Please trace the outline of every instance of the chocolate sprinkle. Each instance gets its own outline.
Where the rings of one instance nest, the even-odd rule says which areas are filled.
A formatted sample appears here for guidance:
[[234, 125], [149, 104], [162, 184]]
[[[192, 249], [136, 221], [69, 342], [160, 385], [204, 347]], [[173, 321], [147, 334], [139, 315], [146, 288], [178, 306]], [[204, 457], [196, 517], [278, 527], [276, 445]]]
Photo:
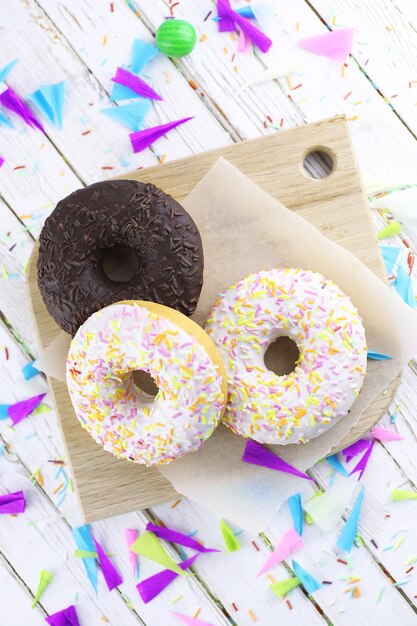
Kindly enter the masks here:
[[[146, 300], [166, 305], [190, 316], [196, 308], [203, 283], [203, 254], [200, 234], [192, 219], [179, 203], [154, 185], [131, 180], [99, 182], [77, 191], [60, 201], [45, 223], [39, 239], [38, 276], [39, 288], [47, 310], [63, 330], [74, 335], [81, 324], [95, 311], [120, 300]], [[114, 282], [103, 271], [103, 260], [108, 250], [119, 246], [130, 249], [137, 258], [138, 268], [128, 282]]]

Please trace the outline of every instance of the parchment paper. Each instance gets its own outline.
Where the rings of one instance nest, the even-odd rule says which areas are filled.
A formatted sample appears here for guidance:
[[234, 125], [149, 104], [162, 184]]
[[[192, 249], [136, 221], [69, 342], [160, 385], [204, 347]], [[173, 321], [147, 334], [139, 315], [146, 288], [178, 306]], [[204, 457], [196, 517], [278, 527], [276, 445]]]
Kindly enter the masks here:
[[[362, 413], [379, 393], [385, 389], [417, 351], [417, 314], [349, 252], [326, 238], [308, 222], [276, 201], [224, 159], [219, 159], [183, 202], [199, 228], [203, 242], [205, 262], [204, 285], [194, 319], [203, 326], [217, 295], [248, 274], [277, 267], [300, 267], [320, 272], [326, 277], [334, 280], [351, 298], [363, 319], [369, 349], [395, 357], [386, 361], [368, 361], [368, 374], [361, 392], [348, 415], [326, 433], [304, 445], [271, 446], [278, 455], [299, 469], [304, 471], [326, 455], [354, 426]], [[221, 425], [200, 450], [160, 468], [161, 473], [172, 482], [178, 492], [204, 505], [243, 528], [255, 532], [262, 530], [284, 500], [302, 488], [302, 479], [247, 464], [240, 461], [246, 441]], [[68, 335], [65, 341], [58, 342], [59, 351], [49, 351], [48, 358], [43, 360], [43, 370], [51, 376], [62, 377], [62, 365], [70, 339]]]
[[[197, 224], [203, 239], [205, 262], [204, 286], [194, 318], [202, 327], [217, 295], [249, 273], [276, 267], [300, 267], [320, 272], [337, 283], [350, 297], [362, 316], [369, 349], [395, 357], [386, 361], [369, 361], [364, 385], [349, 414], [326, 433], [304, 445], [270, 446], [280, 457], [303, 471], [325, 456], [354, 426], [362, 413], [379, 393], [385, 389], [417, 351], [417, 314], [409, 307], [378, 278], [349, 252], [326, 238], [308, 222], [276, 201], [225, 160], [221, 158], [192, 191], [183, 203]], [[199, 450], [159, 469], [180, 493], [208, 507], [252, 532], [260, 532], [287, 497], [299, 490], [301, 479], [243, 463], [240, 459], [246, 442], [222, 425]]]

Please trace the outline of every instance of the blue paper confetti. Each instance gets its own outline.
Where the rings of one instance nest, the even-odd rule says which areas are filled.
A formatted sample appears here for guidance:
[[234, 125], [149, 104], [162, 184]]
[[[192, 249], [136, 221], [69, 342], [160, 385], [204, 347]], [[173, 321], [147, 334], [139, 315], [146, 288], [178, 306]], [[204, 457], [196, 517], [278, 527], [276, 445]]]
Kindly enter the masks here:
[[349, 474], [337, 457], [337, 454], [335, 454], [327, 457], [326, 456], [326, 460], [332, 468], [340, 474], [345, 477], [349, 477]]
[[321, 583], [320, 583], [294, 560], [292, 560], [292, 564], [295, 575], [299, 578], [302, 584], [306, 590], [309, 595], [313, 593], [322, 587]]
[[33, 365], [34, 361], [31, 362], [27, 363], [22, 369], [22, 373], [25, 380], [29, 380], [41, 372]]
[[303, 514], [302, 509], [301, 494], [297, 493], [292, 496], [288, 499], [288, 504], [293, 521], [294, 528], [301, 537], [303, 533]]
[[62, 123], [65, 86], [63, 80], [62, 82], [49, 85], [42, 85], [33, 93], [28, 97], [42, 112], [53, 125], [60, 129], [62, 128]]
[[[88, 525], [84, 525], [72, 530], [73, 535], [78, 549], [93, 552], [97, 552]], [[97, 590], [97, 580], [98, 576], [96, 563], [96, 559], [88, 557], [82, 559], [86, 570], [87, 576], [96, 592]]]
[[8, 408], [12, 405], [0, 405], [0, 420], [3, 420], [9, 417], [8, 410]]
[[367, 358], [373, 360], [389, 360], [393, 358], [391, 356], [372, 351], [368, 350]]
[[138, 131], [142, 126], [145, 117], [152, 107], [151, 100], [141, 98], [136, 102], [117, 107], [101, 109], [101, 111], [115, 120], [126, 126], [133, 131]]
[[2, 68], [0, 70], [0, 83], [4, 82], [6, 80], [8, 75], [13, 68], [17, 61], [17, 59], [15, 59]]
[[336, 544], [338, 548], [347, 552], [350, 552], [354, 543], [358, 528], [358, 524], [362, 505], [364, 496], [364, 487], [362, 487], [349, 517]]
[[399, 255], [401, 251], [399, 247], [391, 246], [381, 246], [381, 251], [386, 268], [388, 275], [390, 275], [397, 261]]
[[397, 292], [406, 303], [413, 308], [416, 307], [416, 300], [413, 291], [411, 278], [403, 267], [399, 265], [396, 278], [393, 284]]
[[14, 126], [10, 120], [2, 113], [0, 111], [0, 125], [4, 125], [10, 127], [10, 128], [14, 128]]
[[6, 449], [7, 444], [8, 443], [4, 442], [0, 445], [0, 457], [2, 457], [5, 449]]
[[147, 42], [140, 39], [134, 39], [132, 48], [131, 63], [131, 71], [136, 74], [139, 74], [142, 70], [158, 53], [158, 49], [153, 45]]

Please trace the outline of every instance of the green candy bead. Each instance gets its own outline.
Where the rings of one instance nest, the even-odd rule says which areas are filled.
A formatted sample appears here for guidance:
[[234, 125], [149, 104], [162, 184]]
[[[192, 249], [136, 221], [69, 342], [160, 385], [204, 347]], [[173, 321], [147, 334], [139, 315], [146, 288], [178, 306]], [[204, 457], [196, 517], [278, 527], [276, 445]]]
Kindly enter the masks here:
[[196, 31], [193, 25], [186, 21], [177, 19], [168, 19], [160, 25], [156, 33], [156, 46], [160, 52], [170, 57], [182, 57], [188, 55], [193, 49], [196, 43], [197, 37]]

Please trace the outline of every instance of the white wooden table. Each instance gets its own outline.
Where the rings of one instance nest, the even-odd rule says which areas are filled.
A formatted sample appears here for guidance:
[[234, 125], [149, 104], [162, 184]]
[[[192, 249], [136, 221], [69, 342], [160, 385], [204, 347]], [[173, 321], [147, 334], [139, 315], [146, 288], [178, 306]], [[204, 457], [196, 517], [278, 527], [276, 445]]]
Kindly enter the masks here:
[[[67, 92], [62, 132], [45, 123], [47, 135], [28, 129], [13, 115], [14, 129], [0, 128], [0, 154], [6, 161], [0, 172], [0, 404], [9, 404], [47, 389], [40, 375], [25, 383], [20, 368], [38, 354], [24, 284], [27, 259], [44, 220], [59, 199], [77, 187], [134, 169], [271, 132], [270, 125], [287, 128], [338, 113], [347, 113], [362, 174], [366, 183], [417, 182], [417, 6], [414, 0], [296, 0], [275, 2], [278, 14], [272, 53], [284, 56], [290, 42], [343, 24], [358, 29], [352, 54], [344, 67], [313, 56], [295, 81], [282, 78], [236, 94], [238, 87], [269, 64], [265, 56], [235, 54], [237, 43], [230, 34], [217, 34], [214, 0], [182, 0], [173, 9], [174, 15], [189, 20], [197, 27], [199, 42], [191, 56], [174, 62], [161, 56], [154, 63], [148, 77], [166, 102], [156, 104], [146, 121], [149, 126], [194, 114], [198, 122], [192, 129], [185, 124], [142, 154], [132, 155], [127, 131], [99, 111], [110, 104], [111, 77], [118, 65], [128, 62], [133, 38], [151, 40], [156, 28], [170, 12], [168, 0], [99, 1], [88, 0], [2, 0], [0, 22], [1, 33], [0, 66], [19, 58], [8, 83], [24, 97], [41, 85], [65, 80]], [[75, 602], [82, 626], [101, 624], [163, 626], [179, 624], [173, 610], [217, 625], [325, 625], [412, 624], [416, 622], [417, 577], [405, 562], [417, 555], [416, 502], [390, 503], [391, 488], [417, 488], [417, 430], [416, 391], [417, 363], [411, 362], [389, 413], [381, 423], [387, 424], [398, 403], [396, 427], [405, 440], [376, 446], [363, 480], [369, 501], [364, 547], [352, 549], [350, 567], [338, 561], [334, 551], [337, 532], [323, 537], [314, 526], [308, 527], [299, 561], [320, 580], [331, 581], [310, 598], [298, 587], [285, 602], [277, 599], [269, 590], [270, 579], [254, 577], [273, 545], [291, 523], [286, 505], [260, 537], [240, 533], [241, 551], [210, 556], [196, 561], [194, 577], [178, 579], [153, 602], [144, 605], [137, 593], [123, 537], [124, 528], [142, 529], [151, 517], [184, 532], [194, 532], [209, 546], [222, 547], [218, 517], [187, 499], [92, 524], [94, 533], [111, 554], [125, 582], [110, 594], [100, 573], [97, 596], [87, 581], [81, 560], [75, 557], [71, 527], [80, 523], [75, 496], [68, 491], [63, 501], [59, 493], [62, 477], [50, 460], [63, 458], [63, 447], [54, 410], [30, 417], [14, 429], [0, 421], [0, 436], [8, 445], [0, 459], [0, 493], [24, 489], [28, 499], [27, 513], [18, 517], [0, 516], [0, 626], [42, 625], [45, 617]], [[54, 578], [34, 610], [30, 608], [42, 568], [50, 570]], [[329, 465], [322, 461], [314, 470], [316, 486], [329, 487]], [[346, 591], [349, 575], [360, 577], [361, 598], [353, 599]], [[141, 558], [140, 579], [161, 568]], [[271, 571], [275, 581], [287, 578], [291, 572], [285, 563]], [[383, 550], [404, 535], [405, 539], [398, 549]], [[41, 484], [30, 476], [40, 468]]]

